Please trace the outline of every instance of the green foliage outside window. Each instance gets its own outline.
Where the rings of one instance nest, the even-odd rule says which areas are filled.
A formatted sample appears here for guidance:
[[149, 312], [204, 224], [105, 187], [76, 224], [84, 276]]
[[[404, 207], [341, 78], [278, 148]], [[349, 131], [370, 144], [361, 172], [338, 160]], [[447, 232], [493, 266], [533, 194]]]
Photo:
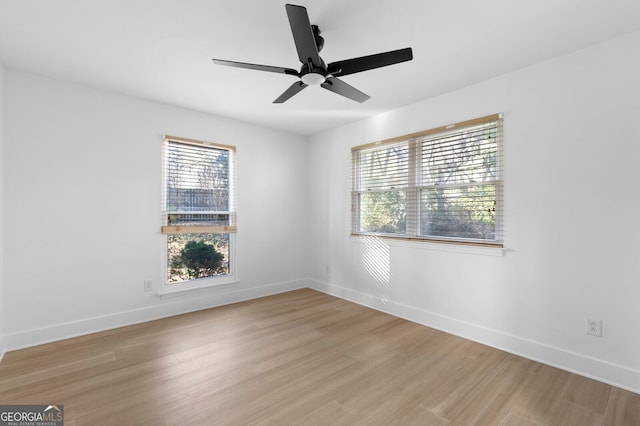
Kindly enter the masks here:
[[169, 262], [168, 275], [168, 282], [170, 283], [217, 276], [229, 274], [229, 234], [175, 234], [168, 236], [168, 258]]
[[395, 234], [404, 234], [406, 231], [406, 196], [404, 191], [386, 191], [382, 192], [368, 192], [360, 194], [360, 231], [365, 232]]

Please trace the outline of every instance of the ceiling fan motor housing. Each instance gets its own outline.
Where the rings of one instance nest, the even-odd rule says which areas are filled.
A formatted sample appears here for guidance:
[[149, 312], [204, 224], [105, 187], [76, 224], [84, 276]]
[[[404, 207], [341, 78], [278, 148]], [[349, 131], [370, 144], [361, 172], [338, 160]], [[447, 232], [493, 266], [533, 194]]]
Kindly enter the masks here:
[[302, 65], [300, 72], [300, 77], [303, 83], [310, 85], [318, 85], [324, 82], [326, 78], [327, 74], [327, 67], [324, 61], [320, 57], [321, 65], [320, 67], [314, 66], [311, 60], [306, 64]]
[[[302, 65], [300, 72], [300, 77], [302, 82], [308, 85], [318, 85], [325, 82], [327, 74], [327, 66], [322, 58], [318, 57], [320, 60], [320, 67], [315, 66], [310, 58], [308, 59], [308, 63]], [[318, 53], [321, 51], [324, 45], [324, 38], [320, 34], [320, 28], [316, 25], [312, 25], [311, 28]]]
[[319, 27], [316, 25], [311, 25], [312, 30], [317, 50], [319, 53], [321, 51], [324, 45], [324, 38], [319, 34], [321, 33]]

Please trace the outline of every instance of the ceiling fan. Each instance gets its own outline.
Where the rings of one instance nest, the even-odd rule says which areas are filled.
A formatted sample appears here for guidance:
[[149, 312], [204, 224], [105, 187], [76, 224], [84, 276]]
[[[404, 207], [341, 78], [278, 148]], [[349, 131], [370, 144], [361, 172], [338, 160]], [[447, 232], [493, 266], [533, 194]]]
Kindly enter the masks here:
[[412, 49], [407, 48], [350, 59], [325, 64], [319, 54], [324, 44], [324, 39], [320, 35], [320, 29], [315, 25], [311, 24], [305, 7], [289, 4], [285, 6], [299, 59], [302, 64], [300, 71], [289, 68], [213, 59], [214, 64], [249, 69], [286, 74], [298, 77], [300, 80], [295, 82], [278, 97], [272, 103], [282, 103], [286, 101], [309, 85], [319, 85], [325, 89], [361, 103], [369, 99], [369, 96], [346, 83], [338, 78], [343, 76], [407, 61], [413, 60]]

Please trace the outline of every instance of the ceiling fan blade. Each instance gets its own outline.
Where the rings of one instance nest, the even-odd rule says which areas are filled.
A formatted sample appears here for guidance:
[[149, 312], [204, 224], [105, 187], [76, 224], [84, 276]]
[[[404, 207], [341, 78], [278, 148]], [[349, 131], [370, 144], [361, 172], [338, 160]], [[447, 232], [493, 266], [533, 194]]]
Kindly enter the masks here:
[[375, 54], [346, 60], [334, 62], [328, 65], [328, 73], [335, 76], [342, 76], [355, 73], [408, 61], [413, 59], [412, 51], [411, 47], [398, 50]]
[[321, 84], [322, 87], [328, 90], [353, 100], [357, 102], [361, 103], [369, 99], [371, 97], [358, 90], [341, 80], [335, 77], [328, 77], [325, 82]]
[[211, 59], [215, 64], [233, 67], [249, 69], [263, 71], [279, 73], [297, 76], [299, 76], [299, 72], [293, 69], [280, 67], [271, 66], [255, 64], [239, 62], [230, 61], [218, 59]]
[[308, 64], [310, 60], [315, 67], [322, 67], [322, 62], [319, 55], [307, 11], [305, 7], [290, 4], [286, 4], [286, 10], [293, 36], [299, 59], [304, 64]]
[[286, 101], [302, 90], [308, 86], [300, 80], [294, 83], [287, 89], [276, 99], [272, 103], [282, 103]]

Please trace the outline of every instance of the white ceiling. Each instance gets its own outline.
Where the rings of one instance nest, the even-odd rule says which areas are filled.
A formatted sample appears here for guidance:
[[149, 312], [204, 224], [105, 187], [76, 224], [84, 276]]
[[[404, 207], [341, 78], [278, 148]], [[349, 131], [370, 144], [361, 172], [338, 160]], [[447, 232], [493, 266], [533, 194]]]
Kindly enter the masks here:
[[414, 61], [343, 77], [344, 81], [372, 96], [362, 105], [317, 87], [309, 87], [281, 106], [271, 102], [296, 79], [292, 76], [213, 65], [211, 57], [299, 69], [299, 64], [283, 0], [0, 0], [0, 60], [4, 66], [246, 121], [291, 132], [308, 135], [460, 88], [504, 73], [640, 29], [640, 0], [347, 0], [289, 0], [307, 7], [311, 22], [319, 26], [326, 41], [321, 56], [328, 62], [412, 46]]

